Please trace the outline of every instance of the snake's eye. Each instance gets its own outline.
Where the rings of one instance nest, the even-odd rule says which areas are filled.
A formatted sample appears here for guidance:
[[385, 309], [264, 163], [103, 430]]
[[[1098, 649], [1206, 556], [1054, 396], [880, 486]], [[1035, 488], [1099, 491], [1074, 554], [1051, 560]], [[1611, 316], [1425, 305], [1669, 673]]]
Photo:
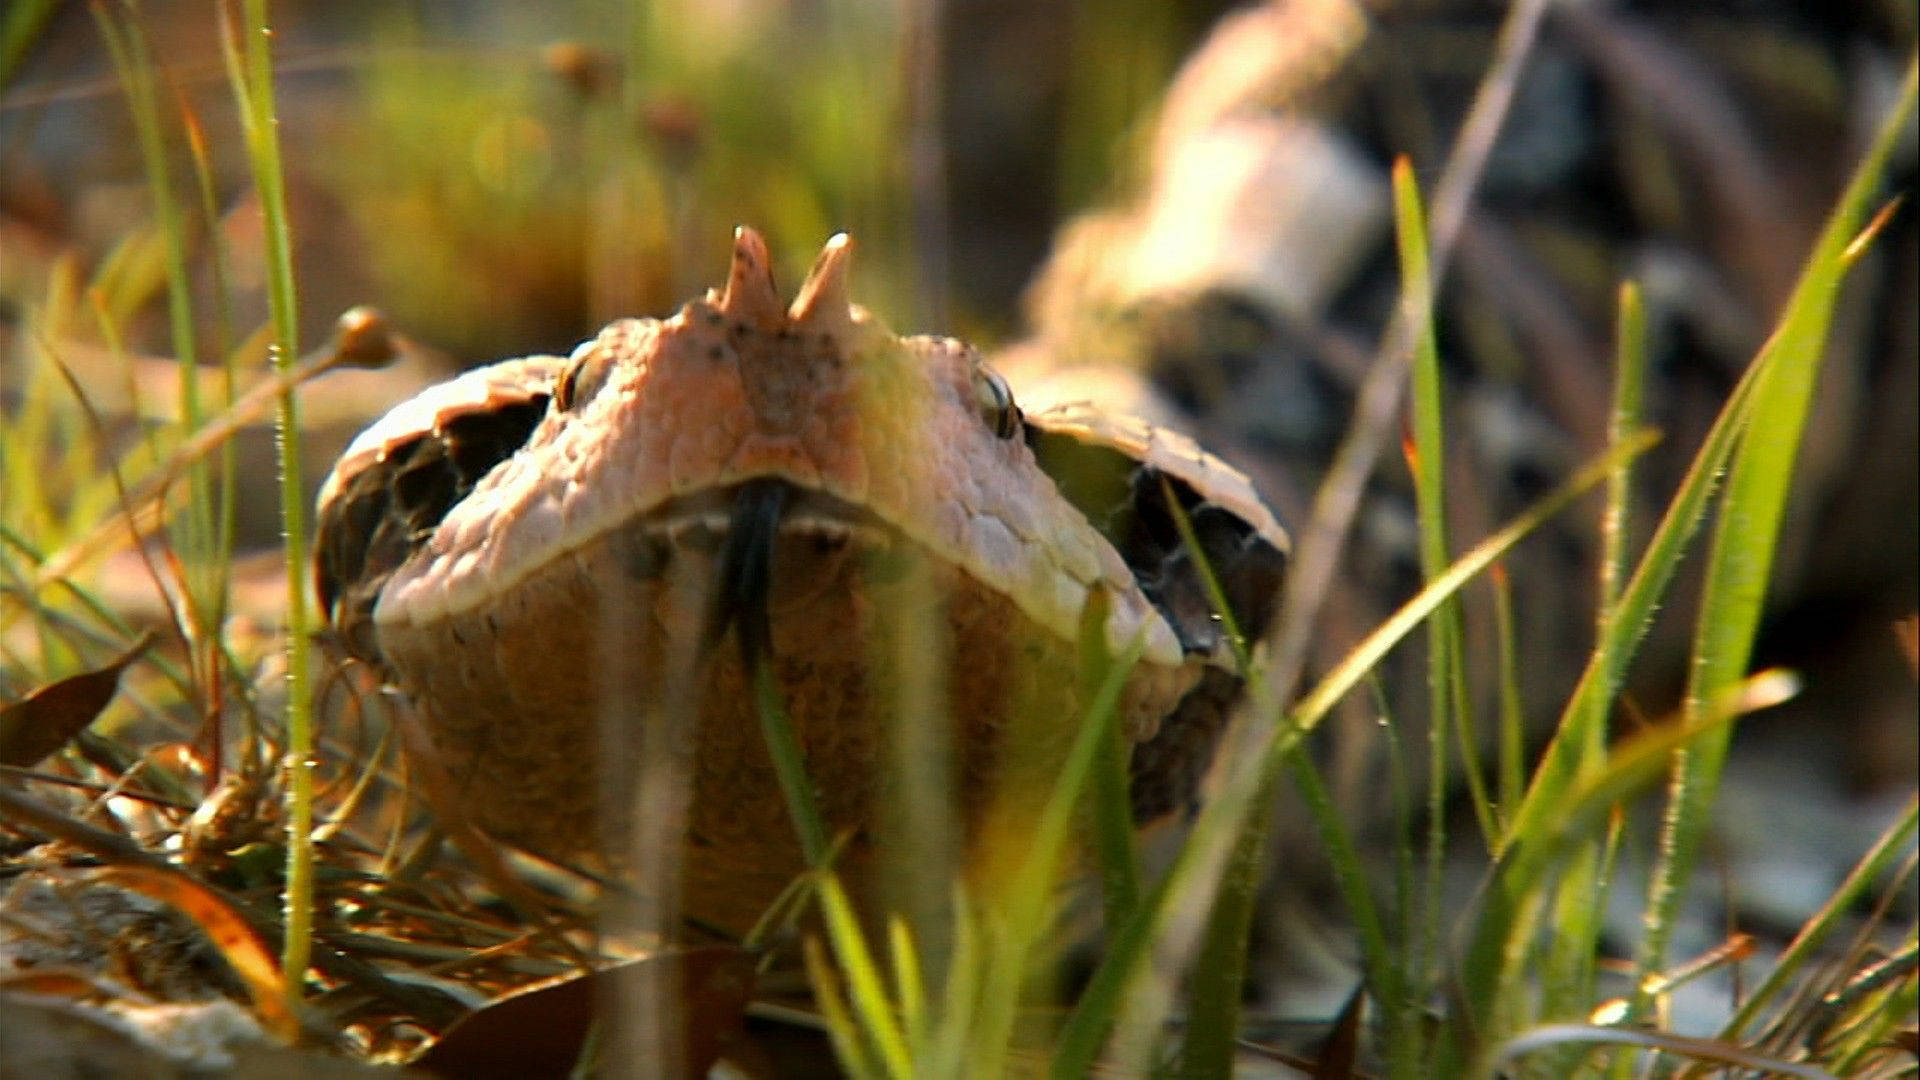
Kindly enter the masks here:
[[577, 353], [554, 384], [552, 400], [554, 408], [559, 411], [569, 411], [593, 396], [605, 381], [608, 368], [606, 355], [597, 349]]
[[1005, 380], [995, 372], [984, 368], [976, 369], [973, 383], [975, 402], [982, 420], [1000, 439], [1016, 438], [1021, 429], [1022, 415]]

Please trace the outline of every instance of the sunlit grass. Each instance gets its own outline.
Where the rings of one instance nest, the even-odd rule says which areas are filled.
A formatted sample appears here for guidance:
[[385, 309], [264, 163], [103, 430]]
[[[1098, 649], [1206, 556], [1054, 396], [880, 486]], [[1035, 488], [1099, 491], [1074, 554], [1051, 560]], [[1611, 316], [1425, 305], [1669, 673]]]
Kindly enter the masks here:
[[[285, 742], [281, 763], [287, 786], [285, 919], [281, 973], [291, 1003], [299, 1002], [312, 948], [314, 851], [313, 847], [315, 739], [313, 728], [311, 624], [308, 599], [307, 495], [300, 464], [300, 417], [296, 387], [282, 389], [276, 419], [280, 505], [285, 551], [287, 598], [287, 652]], [[272, 339], [268, 354], [274, 372], [286, 377], [299, 358], [297, 297], [293, 271], [292, 243], [272, 72], [271, 28], [265, 0], [247, 0], [243, 12], [230, 5], [222, 8], [221, 40], [230, 82], [239, 105], [247, 154], [261, 206]]]

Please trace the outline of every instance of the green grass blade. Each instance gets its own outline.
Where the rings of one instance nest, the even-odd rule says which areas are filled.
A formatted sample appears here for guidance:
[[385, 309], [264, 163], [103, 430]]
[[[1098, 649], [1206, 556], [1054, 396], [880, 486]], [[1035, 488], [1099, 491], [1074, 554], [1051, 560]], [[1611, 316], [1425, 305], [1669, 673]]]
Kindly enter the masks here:
[[[222, 379], [220, 405], [223, 412], [230, 410], [238, 399], [240, 357], [234, 345], [237, 337], [232, 301], [230, 257], [226, 235], [221, 228], [218, 196], [204, 128], [183, 96], [180, 102], [199, 199], [199, 212], [207, 227], [210, 283], [213, 312], [215, 353], [220, 357]], [[218, 506], [214, 513], [215, 533], [214, 563], [224, 569], [230, 565], [236, 535], [238, 506], [238, 455], [232, 442], [222, 442], [217, 465]], [[221, 588], [213, 598], [218, 606], [208, 616], [208, 625], [223, 626], [226, 617], [227, 589]]]
[[1489, 575], [1494, 588], [1495, 632], [1498, 652], [1499, 706], [1500, 711], [1498, 781], [1497, 797], [1500, 809], [1500, 835], [1505, 836], [1512, 827], [1524, 790], [1525, 721], [1518, 672], [1511, 585], [1503, 565], [1496, 564]]
[[[1885, 1058], [1904, 1051], [1897, 1050], [1900, 1030], [1910, 1029], [1916, 1009], [1920, 1009], [1920, 979], [1915, 979], [1915, 968], [1920, 965], [1920, 936], [1910, 930], [1892, 955], [1850, 978], [1845, 986], [1827, 1000], [1845, 999], [1845, 1016], [1821, 1043], [1833, 1049], [1829, 1059], [1837, 1076], [1871, 1075], [1864, 1066], [1870, 1054]], [[1913, 867], [1910, 861], [1903, 876], [1910, 876]]]
[[[1103, 1042], [1120, 1009], [1123, 996], [1132, 983], [1137, 967], [1142, 963], [1163, 920], [1169, 897], [1181, 875], [1178, 863], [1173, 870], [1161, 878], [1148, 893], [1132, 919], [1119, 928], [1109, 928], [1106, 957], [1072, 1009], [1056, 1043], [1050, 1073], [1054, 1080], [1074, 1080], [1092, 1073]], [[1182, 855], [1193, 847], [1190, 840]]]
[[[1262, 876], [1271, 816], [1263, 815], [1251, 820], [1236, 836], [1203, 937], [1191, 989], [1190, 1020], [1181, 1056], [1181, 1075], [1191, 1078], [1223, 1075], [1230, 1071], [1240, 1025], [1240, 1007], [1246, 969], [1247, 943]], [[1161, 478], [1162, 499], [1200, 576], [1212, 610], [1221, 623], [1243, 676], [1250, 668], [1248, 644], [1217, 577], [1169, 480]], [[1257, 800], [1272, 805], [1272, 790], [1262, 793]], [[1111, 926], [1121, 925], [1130, 911], [1108, 921]]]
[[910, 928], [904, 920], [896, 916], [888, 920], [888, 954], [891, 962], [894, 984], [906, 1038], [913, 1045], [923, 1045], [928, 1036], [926, 987], [918, 953]]
[[[1032, 830], [1029, 848], [1000, 907], [1008, 937], [996, 992], [990, 994], [978, 1031], [976, 1045], [986, 1057], [978, 1062], [983, 1075], [1000, 1075], [1011, 1042], [1014, 1012], [1027, 982], [1028, 966], [1035, 945], [1042, 941], [1052, 922], [1052, 894], [1061, 869], [1078, 803], [1093, 774], [1109, 729], [1117, 725], [1120, 697], [1146, 646], [1142, 635], [1114, 658], [1083, 713], [1077, 733]], [[1102, 590], [1090, 593], [1087, 607], [1104, 612], [1109, 601]], [[1096, 623], [1104, 635], [1105, 618], [1083, 618], [1083, 623]]]
[[958, 882], [953, 885], [954, 938], [937, 1006], [936, 1027], [920, 1062], [927, 1077], [962, 1076], [975, 1020], [984, 1013], [980, 997], [985, 984], [981, 922]]
[[[182, 206], [175, 193], [167, 136], [156, 101], [153, 63], [136, 8], [131, 8], [117, 20], [105, 6], [95, 8], [96, 21], [109, 48], [131, 112], [164, 255], [169, 329], [180, 378], [178, 407], [181, 421], [189, 432], [198, 428], [203, 420], [200, 393], [198, 350], [191, 307], [186, 228]], [[211, 504], [207, 469], [197, 466], [187, 473], [190, 492], [186, 520], [189, 552], [200, 554], [194, 543], [204, 541]]]
[[[1614, 809], [1653, 783], [1679, 750], [1721, 732], [1740, 716], [1779, 704], [1797, 691], [1797, 681], [1784, 673], [1768, 671], [1737, 684], [1701, 716], [1655, 727], [1622, 743], [1601, 766], [1571, 785], [1553, 818], [1515, 840], [1496, 867], [1460, 964], [1459, 983], [1466, 1011], [1454, 1026], [1476, 1055], [1489, 1053], [1499, 1033], [1497, 1018], [1508, 993], [1524, 984], [1521, 975], [1547, 897], [1540, 885], [1569, 849], [1605, 828]], [[1485, 1062], [1470, 1075], [1486, 1075]]]
[[818, 880], [817, 891], [836, 958], [847, 979], [847, 995], [860, 1027], [877, 1051], [886, 1075], [897, 1079], [913, 1076], [912, 1059], [906, 1038], [886, 994], [884, 983], [844, 888], [831, 872], [822, 871]]
[[[1105, 925], [1114, 927], [1124, 922], [1138, 905], [1142, 887], [1142, 872], [1132, 812], [1130, 785], [1131, 745], [1117, 724], [1110, 724], [1099, 748], [1099, 759], [1094, 766], [1091, 823], [1094, 843], [1101, 865]], [[1107, 607], [1104, 603], [1087, 603], [1080, 622], [1081, 699], [1093, 702], [1114, 665], [1103, 628]]]
[[1131, 921], [1113, 932], [1106, 956], [1063, 1026], [1051, 1071], [1055, 1077], [1079, 1077], [1091, 1070], [1123, 999], [1133, 987], [1152, 945], [1169, 926], [1175, 895], [1184, 907], [1210, 899], [1213, 883], [1201, 870], [1223, 865], [1233, 839], [1257, 807], [1256, 798], [1302, 738], [1379, 663], [1380, 659], [1445, 601], [1535, 529], [1605, 479], [1619, 455], [1643, 453], [1656, 440], [1645, 435], [1598, 458], [1505, 527], [1477, 545], [1374, 630], [1299, 702], [1285, 722], [1275, 724], [1250, 767], [1241, 767], [1202, 810], [1187, 843]]
[[886, 1076], [873, 1061], [861, 1036], [861, 1028], [854, 1018], [833, 965], [827, 960], [818, 941], [812, 937], [803, 941], [803, 953], [809, 979], [838, 1063], [857, 1079]]
[[[1583, 847], [1571, 855], [1557, 885], [1552, 908], [1556, 931], [1545, 943], [1542, 1014], [1549, 1018], [1573, 1018], [1590, 1003], [1594, 961], [1599, 947], [1604, 905], [1595, 903], [1596, 895], [1604, 897], [1620, 834], [1620, 822], [1616, 819], [1604, 840], [1583, 842]], [[1609, 422], [1609, 442], [1618, 445], [1640, 428], [1647, 354], [1644, 305], [1637, 284], [1627, 281], [1619, 290], [1614, 391]], [[1625, 576], [1632, 479], [1631, 463], [1623, 462], [1608, 478], [1601, 530], [1601, 551], [1596, 609], [1596, 642], [1605, 642]], [[1581, 719], [1578, 769], [1583, 775], [1599, 768], [1605, 759], [1610, 696], [1592, 695], [1586, 699], [1586, 712]]]
[[60, 0], [15, 0], [0, 11], [0, 89], [4, 89], [11, 81], [32, 45], [59, 5]]
[[1582, 840], [1580, 848], [1568, 857], [1551, 902], [1555, 932], [1545, 941], [1540, 1014], [1549, 1018], [1579, 1016], [1591, 1001], [1591, 979], [1605, 912], [1604, 900], [1609, 886], [1610, 853], [1617, 851], [1621, 822], [1617, 815], [1602, 840]]
[[1477, 577], [1527, 535], [1602, 481], [1619, 460], [1644, 453], [1659, 440], [1652, 433], [1643, 433], [1599, 457], [1507, 525], [1475, 546], [1400, 608], [1341, 661], [1294, 707], [1304, 733], [1321, 719], [1364, 678], [1397, 643], [1470, 580]]
[[[1446, 801], [1450, 774], [1448, 740], [1458, 733], [1470, 799], [1488, 846], [1494, 845], [1498, 834], [1464, 699], [1463, 628], [1457, 600], [1443, 603], [1427, 623], [1428, 743], [1426, 833], [1418, 912], [1410, 912], [1405, 979], [1410, 989], [1399, 1026], [1402, 1033], [1414, 1031], [1425, 988], [1437, 973], [1435, 958], [1441, 938], [1441, 903], [1446, 844]], [[1429, 582], [1444, 573], [1450, 561], [1444, 477], [1445, 457], [1441, 376], [1437, 343], [1431, 317], [1433, 299], [1424, 207], [1410, 160], [1402, 155], [1394, 164], [1392, 175], [1399, 263], [1402, 277], [1402, 317], [1416, 327], [1411, 373], [1412, 438], [1407, 454], [1414, 484], [1422, 573]]]
[[[1198, 572], [1213, 615], [1219, 619], [1239, 669], [1243, 675], [1250, 670], [1251, 661], [1248, 641], [1227, 598], [1223, 587], [1206, 556], [1185, 508], [1181, 505], [1170, 481], [1163, 473], [1159, 479], [1163, 503], [1174, 523], [1177, 531]], [[1256, 683], [1249, 689], [1256, 693], [1262, 688]]]
[[[1689, 712], [1695, 715], [1744, 676], [1760, 620], [1781, 522], [1841, 283], [1858, 255], [1855, 239], [1890, 154], [1914, 111], [1920, 61], [1909, 64], [1901, 95], [1829, 219], [1775, 331], [1753, 364], [1760, 370], [1750, 427], [1734, 456], [1708, 560], [1687, 696]], [[1642, 976], [1662, 967], [1683, 893], [1692, 875], [1728, 747], [1726, 731], [1704, 740], [1678, 761], [1661, 848], [1649, 894], [1647, 932], [1636, 957]]]
[[[1341, 826], [1338, 811], [1311, 757], [1302, 749], [1290, 755], [1289, 766], [1296, 786], [1315, 821], [1333, 873], [1335, 884], [1354, 924], [1361, 949], [1365, 976], [1376, 1000], [1384, 1011], [1385, 1039], [1390, 1052], [1405, 1040], [1411, 1044], [1415, 1036], [1399, 1027], [1411, 1011], [1405, 1005], [1408, 994], [1403, 964], [1389, 943], [1378, 908], [1373, 899], [1373, 886], [1350, 833]], [[1324, 823], [1332, 823], [1335, 827], [1328, 830]]]
[[[1191, 985], [1188, 1028], [1181, 1055], [1180, 1075], [1188, 1080], [1230, 1075], [1239, 1034], [1249, 935], [1259, 890], [1273, 814], [1256, 812], [1235, 834], [1200, 947]], [[1276, 771], [1254, 797], [1255, 804], [1272, 807], [1280, 775]], [[1299, 761], [1303, 754], [1296, 752], [1289, 757]]]
[[757, 714], [765, 742], [804, 857], [810, 867], [821, 868], [825, 866], [830, 846], [830, 836], [823, 816], [820, 811], [798, 739], [785, 713], [775, 678], [769, 664], [763, 658], [754, 665], [753, 684]]
[[1581, 751], [1590, 744], [1585, 726], [1611, 706], [1627, 667], [1702, 520], [1726, 462], [1749, 418], [1755, 374], [1751, 368], [1730, 394], [1695, 457], [1602, 632], [1602, 638], [1569, 699], [1555, 734], [1541, 758], [1511, 825], [1508, 840], [1533, 833], [1549, 822], [1582, 767]]
[[[310, 622], [306, 593], [307, 553], [305, 494], [301, 475], [298, 398], [291, 385], [281, 394], [276, 424], [282, 524], [285, 537], [288, 597], [287, 742], [282, 760], [288, 775], [286, 921], [282, 966], [289, 995], [298, 997], [311, 954], [314, 854], [312, 844], [314, 777], [311, 695]], [[274, 336], [270, 352], [276, 373], [287, 374], [298, 357], [298, 318], [291, 249], [291, 232], [279, 145], [266, 0], [245, 0], [244, 16], [237, 25], [230, 5], [221, 5], [221, 39], [263, 217], [269, 307]]]
[[[1645, 375], [1648, 359], [1645, 310], [1639, 285], [1630, 281], [1622, 284], [1619, 292], [1616, 337], [1615, 383], [1609, 422], [1609, 443], [1617, 445], [1641, 428]], [[1600, 638], [1611, 621], [1625, 576], [1627, 544], [1631, 521], [1632, 464], [1624, 462], [1608, 480], [1605, 512], [1602, 521], [1602, 551], [1597, 609]], [[1588, 733], [1594, 741], [1589, 751], [1604, 747], [1604, 729]]]
[[1721, 1038], [1737, 1042], [1785, 988], [1815, 958], [1821, 945], [1838, 929], [1855, 904], [1907, 850], [1920, 828], [1920, 800], [1910, 799], [1901, 816], [1889, 826], [1822, 907], [1799, 931], [1764, 979], [1726, 1025]]
[[[176, 194], [167, 131], [157, 104], [153, 61], [137, 4], [131, 4], [116, 18], [105, 5], [93, 8], [130, 106], [155, 218], [164, 249], [169, 326], [179, 384], [178, 419], [187, 433], [199, 430], [206, 419], [201, 397], [201, 368], [191, 301], [188, 240], [184, 208]], [[175, 540], [184, 557], [184, 621], [195, 674], [211, 691], [227, 591], [227, 568], [213, 474], [205, 463], [197, 462], [186, 471], [186, 501], [176, 519]], [[219, 764], [225, 740], [215, 727], [208, 736], [215, 764]], [[222, 712], [213, 708], [208, 715], [216, 721]], [[231, 497], [223, 490], [219, 499]]]
[[927, 560], [910, 559], [896, 583], [902, 600], [876, 624], [872, 648], [882, 671], [890, 673], [891, 700], [886, 704], [889, 777], [880, 794], [875, 841], [882, 849], [900, 852], [907, 857], [885, 859], [880, 886], [903, 920], [914, 944], [914, 958], [926, 964], [925, 978], [938, 984], [946, 961], [956, 913], [950, 886], [959, 876], [965, 840], [956, 785], [955, 727], [951, 710], [952, 644], [943, 615], [944, 604]]

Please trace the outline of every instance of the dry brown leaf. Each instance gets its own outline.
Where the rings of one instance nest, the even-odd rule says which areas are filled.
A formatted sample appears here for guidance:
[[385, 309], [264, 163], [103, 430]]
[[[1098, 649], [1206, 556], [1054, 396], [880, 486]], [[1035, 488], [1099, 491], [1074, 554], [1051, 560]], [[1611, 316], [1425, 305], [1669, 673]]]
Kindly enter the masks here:
[[1315, 1080], [1351, 1080], [1358, 1075], [1356, 1068], [1361, 1044], [1362, 1026], [1367, 1000], [1364, 988], [1356, 988], [1343, 1009], [1316, 1061], [1313, 1073]]
[[48, 997], [74, 999], [126, 997], [126, 991], [106, 984], [83, 972], [61, 968], [32, 969], [0, 977], [0, 993], [20, 993]]
[[739, 1037], [755, 977], [752, 955], [738, 948], [717, 946], [654, 955], [582, 976], [566, 976], [499, 998], [457, 1022], [410, 1064], [443, 1075], [473, 1079], [566, 1074], [579, 1059], [599, 1007], [611, 996], [623, 1001], [667, 1000], [677, 1003], [682, 1032], [682, 1076], [704, 1076], [728, 1045]]
[[288, 1005], [277, 959], [246, 919], [214, 891], [179, 871], [142, 866], [113, 866], [98, 871], [95, 877], [175, 907], [199, 926], [247, 988], [255, 1015], [265, 1029], [284, 1042], [293, 1043], [299, 1034], [299, 1024]]
[[0, 708], [0, 764], [30, 769], [58, 750], [99, 716], [115, 694], [120, 676], [152, 643], [152, 633], [147, 633], [113, 661], [103, 667], [58, 680]]

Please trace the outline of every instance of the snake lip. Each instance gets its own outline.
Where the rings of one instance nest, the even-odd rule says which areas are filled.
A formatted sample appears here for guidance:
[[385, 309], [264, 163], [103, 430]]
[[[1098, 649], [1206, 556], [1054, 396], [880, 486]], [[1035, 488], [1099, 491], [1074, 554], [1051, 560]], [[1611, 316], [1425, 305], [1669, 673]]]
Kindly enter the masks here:
[[868, 550], [883, 550], [903, 542], [900, 531], [867, 509], [833, 495], [782, 478], [761, 477], [677, 497], [637, 520], [634, 527], [650, 541], [694, 548], [707, 553], [718, 552], [742, 522], [742, 499], [746, 491], [776, 486], [784, 492], [781, 514], [755, 527], [774, 529], [779, 539], [809, 538], [825, 549], [851, 544]]

